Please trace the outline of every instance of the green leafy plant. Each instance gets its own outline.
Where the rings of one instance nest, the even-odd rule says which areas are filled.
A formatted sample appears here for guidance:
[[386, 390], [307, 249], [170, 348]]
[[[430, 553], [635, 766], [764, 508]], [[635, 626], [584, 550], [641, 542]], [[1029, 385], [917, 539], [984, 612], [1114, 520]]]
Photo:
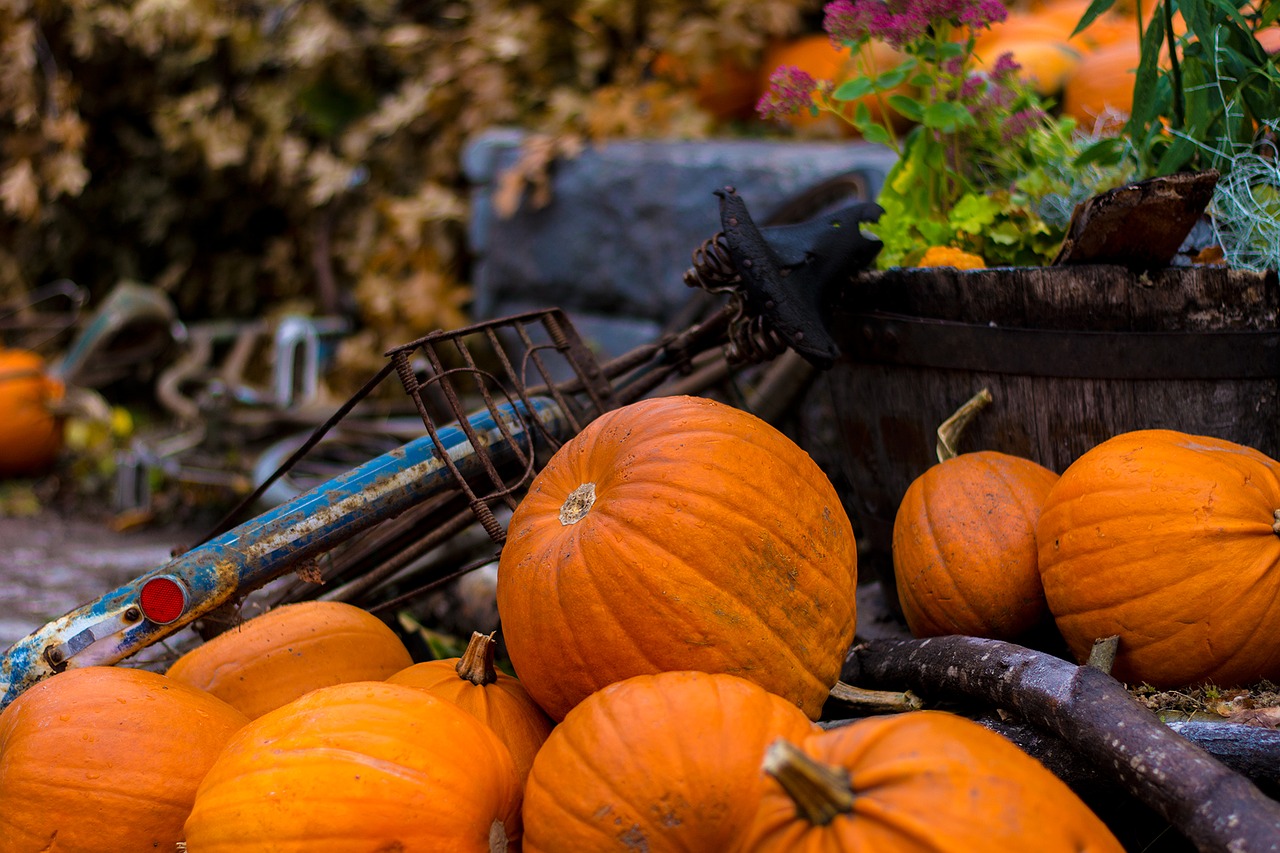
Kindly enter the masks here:
[[[1073, 119], [1052, 117], [1033, 87], [1019, 79], [1018, 66], [1007, 53], [983, 69], [973, 51], [978, 32], [1006, 16], [1005, 6], [997, 0], [834, 0], [825, 7], [824, 27], [833, 39], [851, 49], [861, 73], [842, 81], [816, 81], [794, 68], [778, 68], [758, 109], [764, 116], [780, 115], [800, 109], [832, 112], [854, 125], [865, 140], [889, 145], [899, 156], [877, 200], [885, 211], [874, 231], [886, 243], [876, 263], [882, 266], [913, 265], [931, 246], [951, 246], [981, 255], [990, 265], [1040, 265], [1051, 259], [1058, 249], [1075, 202], [1126, 177], [1120, 157], [1080, 159], [1091, 141], [1078, 134]], [[873, 71], [868, 46], [874, 40], [884, 41], [906, 54], [903, 63], [885, 73]], [[915, 124], [903, 138], [894, 132], [894, 112]], [[918, 95], [894, 91], [905, 83]]]
[[[1105, 163], [1129, 159], [1140, 176], [1147, 177], [1194, 169], [1217, 169], [1221, 174], [1209, 212], [1226, 261], [1233, 267], [1252, 269], [1280, 267], [1280, 166], [1277, 162], [1276, 134], [1280, 131], [1280, 68], [1260, 42], [1257, 34], [1280, 21], [1280, 3], [1252, 2], [1243, 4], [1226, 0], [1157, 0], [1151, 19], [1141, 37], [1141, 52], [1134, 85], [1134, 108], [1120, 137], [1101, 140], [1084, 156], [1087, 161]], [[1078, 32], [1111, 8], [1117, 0], [1094, 0], [1080, 21]]]

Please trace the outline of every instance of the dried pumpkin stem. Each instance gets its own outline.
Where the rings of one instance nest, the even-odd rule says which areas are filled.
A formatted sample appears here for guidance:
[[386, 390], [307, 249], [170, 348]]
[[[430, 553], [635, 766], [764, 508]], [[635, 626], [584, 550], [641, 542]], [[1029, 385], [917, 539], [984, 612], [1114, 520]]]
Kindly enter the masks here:
[[584, 483], [576, 488], [566, 497], [559, 514], [559, 519], [562, 526], [568, 526], [576, 523], [586, 516], [596, 500], [595, 483]]
[[857, 710], [867, 713], [896, 713], [919, 710], [924, 706], [920, 697], [910, 691], [899, 692], [865, 689], [837, 681], [829, 693], [830, 697], [852, 706]]
[[496, 819], [491, 824], [489, 835], [489, 847], [490, 853], [506, 853], [509, 849], [509, 839], [504, 825], [500, 820]]
[[1111, 673], [1118, 652], [1119, 642], [1119, 635], [1113, 635], [1095, 640], [1087, 660], [1087, 665], [1109, 674]]
[[775, 778], [795, 804], [799, 815], [815, 826], [825, 826], [841, 814], [852, 811], [855, 799], [848, 771], [843, 768], [819, 762], [807, 755], [798, 747], [784, 739], [778, 739], [767, 748], [762, 767], [763, 771]]
[[1274, 520], [1272, 529], [1275, 534], [1280, 535], [1280, 509], [1276, 509], [1273, 513]]
[[478, 686], [482, 686], [493, 683], [498, 679], [494, 664], [495, 646], [492, 632], [487, 635], [474, 631], [467, 647], [455, 668], [460, 677]]
[[941, 424], [937, 430], [936, 454], [940, 463], [955, 457], [958, 453], [956, 446], [965, 427], [980, 410], [992, 402], [993, 398], [989, 389], [983, 388], [966, 402]]

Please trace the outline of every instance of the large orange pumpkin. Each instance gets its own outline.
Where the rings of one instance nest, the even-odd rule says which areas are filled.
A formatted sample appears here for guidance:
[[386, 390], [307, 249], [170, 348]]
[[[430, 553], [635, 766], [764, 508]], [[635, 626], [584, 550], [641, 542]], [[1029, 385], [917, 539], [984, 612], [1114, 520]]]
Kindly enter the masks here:
[[552, 722], [530, 696], [518, 679], [497, 670], [494, 665], [494, 642], [492, 636], [474, 632], [463, 657], [431, 661], [415, 664], [390, 676], [386, 682], [423, 689], [455, 703], [493, 729], [510, 750], [522, 779], [527, 776], [535, 756], [552, 729]]
[[34, 476], [46, 473], [53, 465], [63, 446], [63, 419], [55, 412], [56, 404], [64, 397], [63, 383], [48, 375], [45, 362], [38, 354], [25, 350], [0, 348], [0, 477]]
[[249, 723], [229, 741], [200, 785], [186, 827], [188, 853], [239, 853], [248, 849], [286, 853], [355, 853], [359, 851], [423, 851], [427, 853], [494, 853], [519, 848], [521, 783], [509, 751], [489, 728], [452, 703], [413, 687], [370, 682], [354, 682], [318, 689]]
[[810, 456], [775, 428], [750, 413], [710, 400], [690, 396], [648, 399], [602, 415], [560, 449], [538, 475], [512, 517], [498, 572], [497, 603], [510, 660], [526, 689], [553, 719], [561, 719], [575, 704], [599, 688], [632, 675], [684, 669], [739, 674], [792, 701], [815, 719], [838, 676], [855, 627], [856, 547], [850, 522], [831, 483]]
[[777, 738], [805, 738], [815, 727], [797, 707], [736, 676], [690, 672], [668, 672], [636, 677], [608, 686], [577, 705], [553, 732], [536, 759], [527, 784], [524, 811], [526, 853], [592, 853], [596, 851], [722, 851], [754, 811], [765, 781], [759, 770], [766, 746]]
[[892, 558], [900, 603], [909, 628], [916, 637], [958, 634], [1008, 640], [1018, 639], [1049, 620], [1037, 563], [1035, 529], [1041, 506], [1059, 475], [1030, 460], [992, 450], [960, 454], [929, 468], [908, 487], [896, 516], [892, 543]]
[[1095, 639], [1119, 635], [1119, 647], [1113, 671], [1122, 680], [1172, 687], [1207, 681], [1226, 686], [1280, 678], [1280, 537], [1280, 463], [1253, 449], [1224, 440], [1167, 430], [1142, 430], [1123, 434], [1098, 444], [1073, 462], [1047, 496], [1037, 528], [1039, 562], [1049, 608], [1076, 658], [1085, 660]]
[[249, 720], [221, 700], [152, 672], [118, 667], [88, 667], [64, 671], [28, 689], [0, 714], [0, 853], [99, 853], [109, 851], [173, 850], [183, 838], [182, 828], [200, 782], [228, 739]]
[[770, 748], [764, 767], [774, 780], [767, 784], [758, 811], [731, 849], [743, 853], [832, 853], [836, 851], [1036, 851], [1040, 853], [1120, 853], [1123, 849], [1107, 827], [1062, 781], [1006, 739], [962, 717], [932, 710], [869, 719], [809, 736], [802, 744], [780, 743]]
[[398, 636], [378, 618], [358, 607], [340, 602], [310, 601], [280, 606], [261, 614], [191, 650], [174, 662], [167, 673], [171, 678], [210, 692], [236, 707], [253, 719], [317, 688], [352, 681], [381, 680], [413, 664], [412, 657]]

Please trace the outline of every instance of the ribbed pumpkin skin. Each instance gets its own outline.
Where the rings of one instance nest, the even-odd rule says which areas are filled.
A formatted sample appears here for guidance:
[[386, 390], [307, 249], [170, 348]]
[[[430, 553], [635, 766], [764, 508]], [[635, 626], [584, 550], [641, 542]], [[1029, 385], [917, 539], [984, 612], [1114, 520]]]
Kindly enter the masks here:
[[1074, 655], [1084, 661], [1095, 639], [1119, 634], [1120, 642], [1113, 673], [1122, 680], [1170, 688], [1209, 680], [1224, 687], [1280, 677], [1280, 539], [1272, 529], [1280, 502], [1280, 464], [1254, 449], [1218, 439], [1165, 430], [1146, 430], [1122, 434], [1093, 447], [1069, 466], [1048, 496], [1036, 531], [1047, 603]]
[[172, 850], [183, 837], [182, 829], [200, 781], [228, 739], [249, 720], [223, 701], [152, 672], [117, 667], [89, 667], [68, 670], [30, 688], [0, 713], [0, 853], [102, 853], [108, 851]]
[[908, 487], [895, 519], [892, 555], [900, 603], [909, 628], [917, 638], [957, 634], [1007, 640], [1017, 639], [1049, 619], [1037, 563], [1035, 529], [1041, 506], [1059, 475], [1031, 460], [993, 451], [980, 451], [957, 455], [928, 469]]
[[552, 729], [552, 722], [528, 694], [519, 680], [501, 672], [496, 673], [496, 682], [485, 685], [477, 685], [460, 676], [456, 668], [459, 657], [415, 664], [389, 677], [387, 683], [419, 688], [452, 702], [491, 728], [510, 750], [522, 780], [527, 776], [535, 756]]
[[0, 477], [31, 476], [43, 474], [54, 464], [63, 445], [63, 422], [51, 410], [51, 405], [62, 399], [65, 390], [61, 382], [48, 376], [46, 362], [38, 354], [27, 350], [0, 348], [0, 473]]
[[795, 742], [811, 759], [848, 770], [854, 797], [852, 811], [837, 815], [827, 826], [817, 826], [797, 814], [796, 804], [775, 779], [767, 781], [758, 811], [729, 850], [745, 853], [841, 853], [848, 851], [892, 851], [896, 853], [984, 853], [988, 851], [1034, 851], [1038, 853], [1120, 853], [1123, 849], [1107, 827], [1061, 780], [1006, 739], [965, 718], [942, 712], [922, 711], [867, 719], [809, 736], [803, 743]]
[[[790, 700], [816, 720], [852, 641], [855, 623], [856, 547], [851, 525], [829, 480], [813, 460], [780, 432], [753, 415], [705, 398], [669, 397], [642, 401], [602, 415], [554, 455], [513, 514], [498, 570], [497, 603], [510, 660], [526, 689], [554, 720], [595, 690], [633, 675], [685, 669], [741, 675]], [[560, 514], [572, 492], [594, 483], [595, 501], [576, 523], [562, 524]]]
[[209, 692], [235, 706], [252, 719], [281, 706], [316, 688], [354, 681], [379, 681], [413, 664], [412, 657], [398, 636], [378, 618], [358, 607], [338, 602], [311, 601], [280, 606], [261, 614], [191, 650], [174, 662], [166, 674], [170, 677]]
[[237, 853], [248, 850], [270, 853], [364, 853], [375, 851], [406, 853], [488, 853], [496, 820], [513, 844], [519, 838], [520, 781], [510, 754], [491, 730], [452, 703], [412, 687], [360, 681], [320, 689], [249, 723], [229, 742], [199, 787], [186, 828], [188, 853]]
[[758, 801], [765, 779], [758, 769], [767, 745], [777, 738], [804, 738], [816, 728], [802, 712], [790, 703], [737, 676], [691, 672], [669, 672], [630, 678], [602, 689], [578, 704], [554, 730], [536, 759], [526, 787], [524, 853], [585, 853], [644, 850], [650, 853], [705, 853], [724, 850]]

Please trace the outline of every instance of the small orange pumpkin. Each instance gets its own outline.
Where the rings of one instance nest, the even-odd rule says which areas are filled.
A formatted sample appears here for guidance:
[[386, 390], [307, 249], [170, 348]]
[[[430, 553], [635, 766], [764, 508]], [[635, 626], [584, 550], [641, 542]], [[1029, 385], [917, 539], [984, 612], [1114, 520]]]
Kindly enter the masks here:
[[118, 667], [90, 667], [68, 670], [31, 687], [0, 713], [0, 853], [54, 850], [65, 853], [175, 849], [200, 782], [229, 738], [249, 721], [243, 714], [213, 696], [148, 671]]
[[56, 404], [64, 397], [65, 389], [62, 383], [48, 374], [45, 361], [37, 354], [28, 350], [0, 348], [0, 477], [36, 476], [46, 473], [54, 464], [63, 446], [63, 419], [55, 412]]
[[908, 487], [896, 516], [892, 542], [892, 559], [902, 612], [913, 635], [923, 637], [958, 634], [1008, 640], [1018, 639], [1050, 620], [1038, 567], [1035, 531], [1041, 506], [1059, 475], [1031, 460], [994, 451], [978, 451], [956, 455], [929, 468]]
[[949, 246], [929, 246], [916, 266], [921, 268], [950, 267], [958, 269], [982, 269], [986, 267], [985, 259], [979, 255]]
[[513, 515], [497, 574], [497, 604], [511, 663], [528, 692], [557, 721], [586, 696], [607, 685], [633, 675], [683, 669], [740, 674], [793, 702], [816, 720], [841, 668], [855, 627], [856, 546], [850, 522], [830, 481], [808, 454], [774, 427], [747, 412], [705, 398], [667, 397], [644, 400], [604, 414], [559, 449], [534, 481]]
[[600, 690], [575, 707], [554, 731], [535, 760], [525, 791], [525, 853], [585, 853], [620, 850], [671, 851], [723, 851], [758, 803], [764, 780], [758, 769], [767, 745], [777, 738], [804, 738], [816, 728], [796, 706], [737, 676], [675, 671], [627, 679]]
[[253, 719], [314, 689], [351, 681], [382, 680], [414, 663], [410, 654], [398, 636], [379, 619], [361, 608], [339, 602], [309, 601], [275, 607], [189, 651], [172, 664], [167, 673], [169, 677], [207, 691], [236, 707]]
[[739, 853], [822, 853], [826, 851], [991, 851], [1034, 850], [1043, 853], [1121, 853], [1123, 848], [1103, 822], [1061, 780], [1006, 739], [965, 718], [941, 712], [921, 711], [867, 719], [812, 735], [799, 745], [782, 741], [770, 747], [763, 768], [772, 778], [765, 786], [759, 808], [732, 848]]
[[1168, 430], [1141, 430], [1115, 436], [1090, 449], [1069, 466], [1047, 496], [1037, 527], [1039, 563], [1048, 605], [1074, 656], [1084, 662], [1095, 640], [1118, 634], [1119, 644], [1113, 672], [1121, 680], [1171, 688], [1208, 681], [1224, 686], [1249, 684], [1265, 678], [1280, 681], [1280, 640], [1275, 631], [1280, 602], [1280, 463], [1258, 451], [1229, 441]]
[[522, 780], [527, 776], [534, 758], [552, 729], [552, 722], [530, 696], [518, 679], [496, 670], [494, 663], [494, 642], [492, 636], [474, 632], [462, 657], [431, 661], [415, 664], [390, 676], [386, 682], [423, 689], [455, 703], [493, 729], [510, 750]]
[[200, 785], [185, 828], [189, 853], [238, 853], [245, 850], [270, 850], [276, 853], [341, 853], [377, 850], [457, 851], [461, 853], [492, 853], [519, 848], [521, 783], [510, 753], [492, 731], [453, 703], [416, 688], [372, 682], [354, 682], [318, 689], [247, 724], [230, 739]]

